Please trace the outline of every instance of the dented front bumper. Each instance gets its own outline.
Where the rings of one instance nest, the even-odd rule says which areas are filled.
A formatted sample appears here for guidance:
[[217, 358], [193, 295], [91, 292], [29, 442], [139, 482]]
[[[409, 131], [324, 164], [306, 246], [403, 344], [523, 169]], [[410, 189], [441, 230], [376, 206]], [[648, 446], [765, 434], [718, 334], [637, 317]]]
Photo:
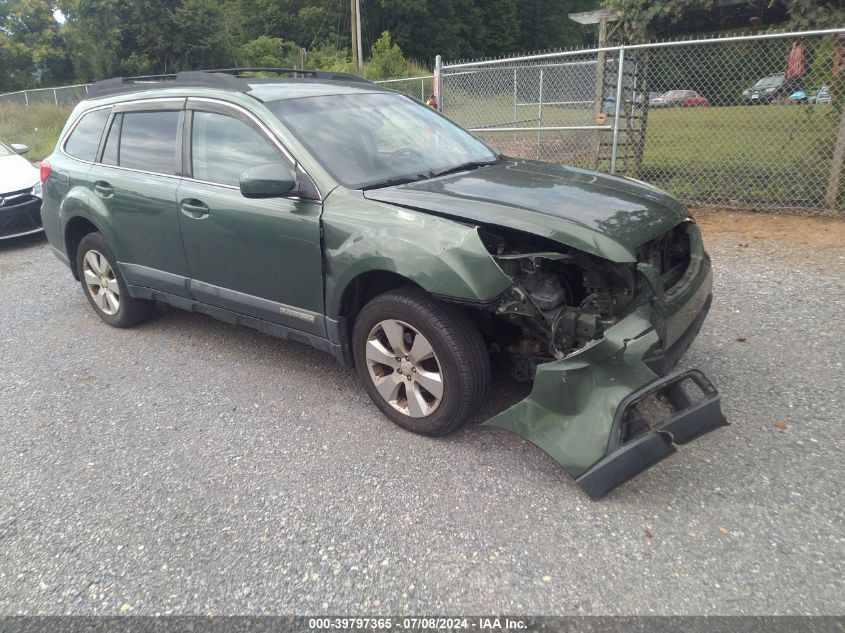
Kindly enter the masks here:
[[[699, 371], [668, 374], [698, 334], [711, 304], [712, 279], [709, 261], [704, 256], [697, 264], [696, 274], [671, 299], [661, 296], [638, 308], [604, 332], [604, 336], [563, 359], [538, 365], [532, 391], [528, 397], [484, 424], [508, 430], [528, 439], [555, 459], [592, 498], [599, 497], [676, 451], [673, 444], [682, 444], [728, 423], [721, 412], [719, 393]], [[626, 433], [627, 425], [645, 398], [659, 396], [671, 410], [663, 419], [640, 421], [641, 431], [632, 437]], [[681, 384], [693, 382], [701, 397], [693, 400]]]

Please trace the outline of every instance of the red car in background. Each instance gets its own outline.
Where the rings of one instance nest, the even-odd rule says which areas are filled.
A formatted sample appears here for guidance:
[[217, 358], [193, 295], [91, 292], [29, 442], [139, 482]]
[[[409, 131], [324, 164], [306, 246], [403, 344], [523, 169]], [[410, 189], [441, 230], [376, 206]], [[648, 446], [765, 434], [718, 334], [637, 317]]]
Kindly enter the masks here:
[[708, 100], [697, 92], [690, 90], [671, 90], [656, 98], [650, 100], [649, 104], [651, 108], [670, 107], [705, 107], [709, 106]]

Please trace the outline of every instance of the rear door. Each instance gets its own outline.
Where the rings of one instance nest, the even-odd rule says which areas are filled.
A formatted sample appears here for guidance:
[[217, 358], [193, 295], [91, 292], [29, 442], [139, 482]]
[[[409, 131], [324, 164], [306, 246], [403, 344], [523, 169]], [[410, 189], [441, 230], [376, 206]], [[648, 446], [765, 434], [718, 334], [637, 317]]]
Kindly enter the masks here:
[[285, 198], [249, 199], [240, 194], [239, 177], [247, 168], [274, 163], [283, 168], [296, 169], [295, 163], [269, 131], [251, 114], [236, 106], [213, 100], [189, 99], [183, 141], [183, 180], [178, 190], [179, 221], [192, 278], [191, 291], [196, 300], [322, 336], [326, 335], [323, 317], [323, 283], [320, 226], [322, 206], [316, 188], [306, 174], [298, 172], [301, 192]]
[[186, 297], [189, 271], [181, 239], [177, 203], [179, 147], [177, 142], [184, 115], [184, 99], [146, 100], [117, 106], [113, 110], [108, 131], [97, 161], [88, 174], [89, 185], [108, 213], [113, 230], [112, 247], [130, 284], [154, 288]]

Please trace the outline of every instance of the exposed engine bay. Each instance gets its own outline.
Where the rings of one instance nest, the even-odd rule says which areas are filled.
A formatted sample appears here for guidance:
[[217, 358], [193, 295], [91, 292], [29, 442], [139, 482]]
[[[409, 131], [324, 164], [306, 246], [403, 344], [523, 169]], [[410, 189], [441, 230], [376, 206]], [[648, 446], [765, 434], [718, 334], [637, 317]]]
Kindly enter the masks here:
[[[558, 243], [513, 231], [480, 229], [480, 237], [500, 267], [514, 282], [513, 287], [506, 291], [492, 307], [497, 322], [512, 326], [492, 328], [492, 350], [506, 352], [512, 360], [512, 374], [518, 381], [532, 381], [538, 364], [564, 358], [593, 340], [601, 338], [605, 330], [625, 315], [644, 285], [635, 263], [615, 263], [575, 250], [568, 250]], [[640, 263], [654, 268], [667, 287], [676, 282], [689, 260], [689, 243], [684, 231], [676, 231], [680, 237], [673, 237], [674, 229], [660, 239], [643, 246], [638, 253]]]

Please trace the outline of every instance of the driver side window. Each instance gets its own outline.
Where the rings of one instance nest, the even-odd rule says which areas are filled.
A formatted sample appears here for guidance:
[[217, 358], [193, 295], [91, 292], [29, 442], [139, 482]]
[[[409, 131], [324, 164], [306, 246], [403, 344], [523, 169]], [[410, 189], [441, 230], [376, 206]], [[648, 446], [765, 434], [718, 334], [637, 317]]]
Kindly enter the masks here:
[[283, 164], [283, 160], [263, 136], [241, 120], [225, 115], [211, 112], [195, 111], [193, 114], [191, 140], [191, 154], [193, 178], [212, 183], [238, 187], [241, 173], [252, 167], [274, 163]]

